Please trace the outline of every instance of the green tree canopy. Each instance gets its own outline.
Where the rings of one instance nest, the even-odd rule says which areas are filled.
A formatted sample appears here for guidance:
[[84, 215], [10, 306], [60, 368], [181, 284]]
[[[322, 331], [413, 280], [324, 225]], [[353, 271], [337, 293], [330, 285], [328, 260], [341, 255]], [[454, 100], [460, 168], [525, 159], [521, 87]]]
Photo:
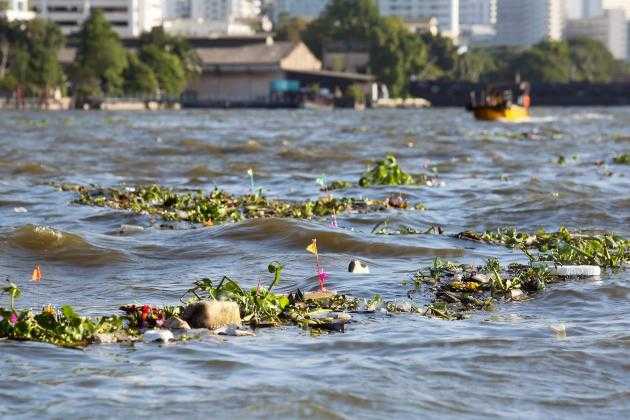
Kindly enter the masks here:
[[309, 22], [301, 17], [291, 17], [286, 14], [281, 14], [279, 17], [277, 27], [276, 26], [275, 38], [280, 41], [290, 41], [295, 43], [302, 41], [302, 33], [307, 29]]
[[619, 67], [619, 65], [610, 52], [604, 45], [595, 40], [587, 38], [578, 38], [567, 41], [570, 52], [570, 57], [572, 65], [570, 75], [572, 80], [578, 81], [597, 82], [610, 82], [613, 78]]
[[37, 95], [45, 98], [53, 89], [63, 86], [64, 76], [58, 58], [58, 52], [65, 42], [65, 38], [57, 26], [51, 22], [40, 19], [34, 19], [27, 22], [8, 22], [4, 20], [0, 21], [0, 76], [3, 80], [4, 87], [11, 89], [20, 88], [28, 95]]
[[526, 50], [515, 58], [510, 67], [511, 67], [514, 74], [519, 73], [523, 79], [534, 82], [559, 83], [566, 83], [570, 81], [571, 63], [571, 59], [569, 47], [566, 42], [552, 41], [543, 41]]
[[77, 94], [84, 96], [117, 95], [122, 93], [124, 82], [123, 73], [128, 64], [126, 51], [117, 35], [112, 29], [101, 10], [97, 9], [92, 9], [90, 16], [83, 24], [79, 33], [79, 44], [73, 70], [73, 80]]
[[370, 70], [383, 82], [388, 86], [393, 96], [401, 96], [407, 94], [410, 77], [419, 73], [426, 63], [427, 53], [425, 46], [420, 39], [406, 28], [403, 21], [395, 17], [390, 17], [382, 20], [381, 24], [375, 29], [370, 52]]
[[180, 60], [182, 67], [186, 73], [187, 77], [191, 77], [201, 72], [201, 61], [194, 49], [190, 46], [186, 40], [180, 37], [167, 34], [162, 26], [157, 27], [153, 27], [150, 32], [144, 32], [139, 39], [141, 48], [151, 45], [174, 55]]
[[125, 93], [135, 95], [156, 95], [159, 87], [157, 79], [151, 67], [141, 61], [135, 53], [128, 52], [127, 56], [128, 66], [123, 74], [125, 80], [124, 89]]
[[331, 0], [319, 17], [311, 22], [302, 35], [303, 40], [316, 55], [321, 57], [324, 44], [331, 41], [362, 42], [369, 45], [372, 41], [375, 29], [382, 23], [378, 8], [374, 0]]
[[154, 73], [158, 83], [159, 89], [164, 93], [171, 96], [179, 96], [186, 86], [187, 82], [186, 73], [178, 56], [154, 45], [147, 45], [142, 47], [139, 53], [140, 60], [148, 66]]

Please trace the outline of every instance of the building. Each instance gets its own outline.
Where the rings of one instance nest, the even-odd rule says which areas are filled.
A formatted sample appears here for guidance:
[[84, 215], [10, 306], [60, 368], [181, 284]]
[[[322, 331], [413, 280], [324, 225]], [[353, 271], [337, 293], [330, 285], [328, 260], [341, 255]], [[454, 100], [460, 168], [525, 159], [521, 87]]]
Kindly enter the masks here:
[[496, 24], [497, 16], [497, 0], [459, 0], [459, 21], [460, 25], [492, 25]]
[[606, 9], [623, 9], [625, 13], [627, 19], [630, 19], [630, 0], [601, 0], [601, 6], [600, 11]]
[[163, 16], [164, 20], [190, 19], [192, 16], [192, 0], [164, 0], [163, 7]]
[[530, 46], [546, 39], [557, 40], [562, 39], [566, 12], [564, 0], [498, 0], [497, 7], [497, 36], [494, 44], [512, 46]]
[[281, 15], [286, 15], [294, 17], [299, 17], [307, 19], [313, 19], [318, 17], [324, 10], [330, 0], [274, 0], [272, 3], [273, 16], [276, 23]]
[[626, 59], [628, 52], [628, 33], [626, 17], [625, 13], [623, 9], [614, 9], [610, 10], [604, 10], [602, 14], [598, 16], [573, 20], [568, 20], [566, 28], [566, 38], [570, 39], [580, 37], [588, 37], [599, 41], [606, 46], [616, 59]]
[[428, 18], [435, 17], [437, 20], [439, 30], [442, 35], [457, 39], [459, 35], [459, 25], [460, 21], [459, 12], [459, 8], [460, 0], [378, 0], [379, 9], [382, 15], [389, 16], [397, 16], [407, 21], [416, 21]]
[[322, 64], [303, 43], [281, 42], [274, 42], [268, 37], [265, 42], [261, 42], [244, 45], [223, 47], [197, 47], [196, 51], [202, 63], [202, 74], [191, 81], [186, 94], [188, 102], [200, 105], [263, 105], [270, 102], [272, 95], [272, 87], [282, 85], [290, 81], [292, 85], [303, 87], [315, 85], [333, 92], [337, 90], [345, 91], [348, 86], [355, 83], [365, 84], [366, 88], [374, 81], [374, 76], [322, 70]]
[[35, 18], [35, 13], [29, 10], [28, 4], [28, 0], [4, 0], [5, 9], [0, 9], [0, 17], [2, 17], [9, 21], [20, 20], [29, 20]]
[[40, 16], [58, 24], [64, 34], [71, 34], [79, 31], [82, 24], [89, 16], [92, 9], [98, 9], [102, 10], [115, 31], [122, 37], [137, 37], [142, 33], [162, 24], [163, 17], [162, 10], [162, 0], [32, 0], [33, 10]]
[[262, 4], [260, 0], [191, 0], [191, 18], [196, 19], [202, 19], [206, 21], [227, 21], [232, 22], [238, 20], [244, 20], [253, 19], [259, 16], [261, 12], [261, 6]]

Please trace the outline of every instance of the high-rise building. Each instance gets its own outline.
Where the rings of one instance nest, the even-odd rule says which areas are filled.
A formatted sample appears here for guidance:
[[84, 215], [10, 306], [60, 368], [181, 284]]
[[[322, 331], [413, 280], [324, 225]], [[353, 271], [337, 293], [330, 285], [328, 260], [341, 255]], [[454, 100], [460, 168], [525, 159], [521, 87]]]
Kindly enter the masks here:
[[99, 9], [103, 11], [106, 18], [118, 34], [122, 37], [137, 37], [142, 33], [162, 24], [162, 0], [33, 0], [33, 10], [40, 16], [58, 24], [64, 34], [70, 34], [79, 31], [82, 24], [89, 16], [92, 9]]
[[276, 0], [272, 2], [273, 16], [276, 21], [281, 15], [285, 14], [291, 16], [300, 17], [308, 19], [313, 19], [318, 17], [323, 11], [329, 2], [329, 0]]
[[601, 9], [623, 9], [626, 15], [626, 19], [630, 19], [630, 0], [601, 0]]
[[459, 13], [459, 4], [460, 0], [379, 0], [378, 3], [381, 14], [387, 16], [398, 16], [405, 20], [410, 21], [422, 20], [433, 17], [437, 18], [438, 29], [443, 35], [455, 38], [459, 37], [459, 24], [460, 20]]
[[29, 20], [35, 17], [35, 14], [29, 10], [28, 4], [28, 0], [5, 0], [5, 8], [0, 11], [0, 17], [2, 17], [9, 21], [18, 20]]
[[163, 12], [165, 20], [180, 19], [187, 19], [191, 18], [192, 14], [192, 0], [164, 0], [163, 6], [164, 4]]
[[459, 19], [460, 25], [493, 25], [496, 23], [497, 15], [497, 0], [459, 0]]
[[213, 21], [232, 22], [238, 20], [252, 19], [258, 17], [261, 11], [261, 6], [262, 2], [259, 0], [191, 0], [191, 17], [194, 19], [202, 19], [206, 21]]
[[574, 20], [568, 20], [566, 28], [566, 38], [570, 39], [580, 37], [588, 37], [599, 41], [606, 46], [616, 59], [626, 59], [628, 52], [628, 33], [626, 17], [625, 13], [623, 9], [612, 9], [608, 10], [604, 10], [601, 15], [592, 17]]
[[495, 43], [499, 45], [518, 45], [529, 46], [546, 39], [561, 40], [563, 32], [566, 10], [564, 0], [498, 0], [497, 9], [497, 35]]

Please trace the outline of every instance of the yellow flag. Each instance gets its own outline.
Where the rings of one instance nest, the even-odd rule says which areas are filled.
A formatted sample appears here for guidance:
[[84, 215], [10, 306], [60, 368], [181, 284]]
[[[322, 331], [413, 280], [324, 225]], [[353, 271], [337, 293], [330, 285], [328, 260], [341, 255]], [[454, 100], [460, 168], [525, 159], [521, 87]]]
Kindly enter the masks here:
[[311, 243], [311, 244], [306, 247], [306, 250], [316, 255], [318, 254], [318, 251], [316, 243], [316, 239], [313, 239]]

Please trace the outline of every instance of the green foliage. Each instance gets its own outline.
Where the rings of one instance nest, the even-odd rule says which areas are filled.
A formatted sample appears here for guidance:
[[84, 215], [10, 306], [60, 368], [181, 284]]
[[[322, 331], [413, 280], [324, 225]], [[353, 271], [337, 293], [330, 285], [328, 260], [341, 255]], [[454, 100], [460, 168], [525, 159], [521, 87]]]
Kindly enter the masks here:
[[111, 26], [100, 9], [92, 9], [90, 16], [83, 24], [79, 33], [79, 44], [73, 70], [73, 79], [76, 96], [85, 97], [107, 95], [117, 95], [122, 93], [124, 84], [123, 73], [128, 64], [126, 51], [122, 45], [118, 36], [113, 30]]
[[11, 282], [7, 279], [8, 285], [1, 289], [0, 290], [1, 294], [6, 294], [9, 298], [10, 302], [10, 306], [13, 311], [15, 310], [15, 301], [19, 299], [22, 295], [22, 292], [15, 282]]
[[392, 155], [387, 155], [385, 159], [377, 162], [375, 167], [363, 175], [359, 181], [359, 185], [362, 187], [367, 187], [375, 185], [410, 185], [415, 183], [415, 182], [412, 176], [404, 172], [399, 166], [396, 158]]
[[80, 316], [69, 306], [65, 305], [59, 309], [45, 308], [39, 315], [27, 310], [16, 313], [13, 309], [8, 311], [0, 307], [0, 337], [21, 340], [40, 341], [66, 347], [82, 347], [92, 342], [95, 334], [100, 333], [111, 333], [123, 330], [122, 318], [116, 317], [105, 317], [94, 320]]
[[309, 48], [317, 55], [321, 57], [324, 44], [333, 41], [364, 43], [370, 45], [375, 29], [382, 23], [377, 6], [374, 0], [331, 0], [320, 16], [309, 24], [303, 33], [302, 38]]
[[186, 73], [178, 56], [154, 44], [150, 44], [142, 47], [139, 53], [140, 58], [153, 72], [157, 81], [160, 90], [170, 96], [178, 96], [185, 89], [187, 82]]
[[519, 72], [524, 80], [551, 83], [568, 83], [571, 79], [571, 56], [568, 44], [566, 42], [554, 41], [544, 41], [535, 45], [518, 56], [512, 64], [512, 69]]
[[60, 64], [57, 57], [60, 49], [65, 43], [65, 38], [58, 27], [51, 22], [41, 19], [34, 19], [27, 22], [8, 22], [0, 19], [0, 53], [2, 59], [0, 66], [0, 78], [6, 88], [12, 89], [21, 88], [24, 94], [40, 96], [44, 101], [50, 95], [51, 91], [63, 85], [64, 77]]
[[618, 68], [618, 65], [615, 59], [608, 49], [599, 42], [595, 40], [587, 38], [577, 38], [568, 41], [568, 46], [570, 50], [571, 66], [571, 73], [570, 77], [572, 81], [581, 81], [602, 83], [611, 82]]
[[[512, 248], [518, 248], [522, 250], [532, 259], [544, 261], [551, 261], [563, 265], [573, 264], [582, 265], [597, 265], [605, 268], [618, 269], [622, 268], [624, 264], [630, 262], [630, 241], [610, 233], [591, 235], [572, 232], [562, 226], [557, 232], [547, 232], [542, 229], [533, 234], [510, 228], [506, 228], [480, 233], [469, 231], [463, 232], [457, 235], [461, 239], [468, 239], [503, 245]], [[538, 250], [540, 255], [532, 256], [527, 250], [532, 248]]]
[[411, 75], [419, 74], [427, 61], [427, 49], [419, 37], [409, 31], [401, 19], [394, 17], [389, 17], [381, 20], [381, 24], [376, 27], [371, 41], [370, 60], [370, 70], [383, 82], [387, 84], [392, 95], [396, 97], [407, 95]]
[[178, 193], [171, 189], [155, 185], [139, 187], [131, 189], [89, 189], [85, 187], [65, 185], [61, 188], [78, 191], [80, 196], [77, 202], [84, 205], [103, 206], [120, 209], [127, 209], [140, 214], [150, 214], [160, 216], [165, 220], [180, 221], [187, 221], [209, 225], [254, 218], [279, 217], [310, 219], [316, 216], [327, 216], [352, 211], [382, 211], [387, 205], [386, 201], [326, 196], [302, 202], [292, 202], [268, 199], [261, 194], [250, 194], [239, 196], [233, 196], [224, 191], [216, 189], [208, 193], [198, 191]]
[[279, 41], [290, 41], [296, 43], [302, 41], [302, 34], [306, 29], [308, 25], [308, 21], [299, 17], [292, 17], [286, 14], [281, 14], [279, 17], [276, 29], [275, 38]]
[[630, 153], [623, 153], [618, 155], [613, 158], [613, 163], [621, 165], [630, 165]]
[[154, 46], [161, 50], [169, 53], [175, 55], [178, 59], [187, 79], [192, 77], [197, 74], [201, 73], [201, 61], [194, 49], [188, 43], [184, 38], [167, 34], [162, 26], [152, 28], [150, 32], [142, 33], [139, 39], [141, 49], [148, 46]]
[[363, 89], [360, 85], [356, 84], [351, 84], [347, 89], [345, 93], [346, 95], [354, 100], [355, 104], [364, 104], [365, 102], [366, 95]]
[[142, 95], [155, 95], [158, 90], [158, 82], [152, 69], [146, 64], [139, 60], [136, 54], [128, 51], [127, 56], [128, 66], [124, 73], [125, 84], [124, 85], [124, 91], [129, 94]]
[[266, 289], [259, 286], [248, 291], [243, 289], [237, 282], [226, 276], [215, 286], [210, 278], [205, 278], [194, 283], [194, 287], [188, 290], [186, 295], [193, 295], [193, 300], [223, 300], [235, 302], [239, 305], [241, 317], [244, 322], [257, 326], [266, 325], [277, 325], [281, 323], [281, 315], [289, 304], [289, 298], [284, 295], [275, 294], [271, 290], [279, 283], [283, 266], [277, 262], [272, 262], [268, 267], [269, 272], [274, 274], [273, 280]]

